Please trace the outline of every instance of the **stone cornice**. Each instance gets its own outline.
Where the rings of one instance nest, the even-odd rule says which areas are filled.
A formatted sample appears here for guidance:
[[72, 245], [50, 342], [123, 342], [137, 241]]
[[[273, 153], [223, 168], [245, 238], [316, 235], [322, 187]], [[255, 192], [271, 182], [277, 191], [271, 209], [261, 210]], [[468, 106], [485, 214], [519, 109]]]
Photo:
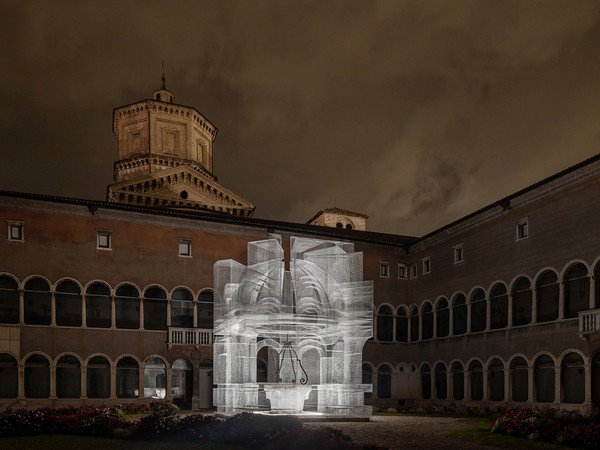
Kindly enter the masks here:
[[168, 103], [156, 100], [148, 99], [127, 105], [115, 108], [113, 111], [113, 131], [118, 138], [118, 124], [120, 119], [126, 117], [131, 117], [141, 113], [145, 114], [149, 111], [158, 113], [167, 114], [177, 118], [190, 120], [214, 141], [218, 131], [216, 127], [207, 119], [193, 107], [183, 105]]

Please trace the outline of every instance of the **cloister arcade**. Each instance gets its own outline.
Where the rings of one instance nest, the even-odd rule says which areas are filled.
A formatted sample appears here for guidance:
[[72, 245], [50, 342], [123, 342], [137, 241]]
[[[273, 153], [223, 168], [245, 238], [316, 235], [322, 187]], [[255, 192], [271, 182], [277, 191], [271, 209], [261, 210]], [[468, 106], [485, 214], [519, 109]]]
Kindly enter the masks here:
[[396, 307], [390, 304], [379, 305], [375, 322], [375, 340], [381, 342], [414, 342], [527, 325], [558, 320], [578, 318], [578, 312], [596, 308], [600, 303], [600, 283], [596, 283], [600, 269], [598, 264], [592, 273], [585, 262], [575, 261], [567, 265], [561, 275], [553, 268], [544, 268], [532, 279], [525, 275], [517, 276], [508, 284], [503, 281], [496, 281], [487, 290], [480, 286], [473, 287], [468, 294], [461, 291], [456, 292], [449, 297], [441, 295], [433, 302], [426, 300], [419, 305], [400, 305]]
[[54, 284], [42, 276], [31, 276], [20, 282], [13, 274], [0, 274], [0, 324], [15, 324], [80, 327], [154, 330], [166, 330], [170, 327], [213, 329], [213, 305], [214, 293], [212, 289], [204, 289], [195, 295], [191, 289], [183, 286], [177, 287], [169, 292], [159, 285], [150, 285], [143, 289], [130, 282], [123, 282], [112, 288], [105, 281], [95, 280], [83, 285], [76, 280], [67, 278], [59, 280]]
[[[385, 362], [376, 367], [368, 361], [363, 363], [363, 383], [373, 383], [373, 392], [369, 398], [380, 400], [379, 404], [385, 404], [385, 399], [406, 398], [404, 394], [409, 390], [418, 394], [416, 399], [430, 400], [476, 402], [498, 402], [532, 404], [551, 406], [561, 403], [561, 409], [592, 402], [596, 405], [600, 399], [600, 351], [588, 359], [580, 351], [571, 349], [558, 356], [543, 352], [530, 359], [521, 354], [515, 354], [505, 361], [497, 355], [485, 361], [475, 358], [465, 361], [456, 360], [452, 361], [423, 362], [418, 366], [413, 363], [400, 363], [395, 365]], [[395, 399], [390, 405], [398, 405]]]
[[160, 355], [151, 356], [142, 361], [133, 355], [122, 355], [114, 360], [103, 354], [94, 354], [84, 359], [80, 355], [69, 353], [63, 354], [54, 359], [41, 352], [35, 352], [27, 355], [20, 361], [17, 356], [7, 353], [0, 353], [0, 398], [29, 399], [130, 399], [144, 398], [149, 401], [170, 398], [177, 404], [186, 409], [191, 408], [192, 388], [192, 363], [184, 358], [176, 359], [171, 365]]

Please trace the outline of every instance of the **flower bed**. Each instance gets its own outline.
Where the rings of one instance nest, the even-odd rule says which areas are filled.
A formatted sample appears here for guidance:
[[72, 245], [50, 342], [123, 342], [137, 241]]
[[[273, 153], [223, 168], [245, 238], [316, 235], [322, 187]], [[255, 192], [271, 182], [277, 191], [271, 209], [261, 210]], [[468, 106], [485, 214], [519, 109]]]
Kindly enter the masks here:
[[[206, 443], [234, 445], [245, 448], [286, 449], [320, 448], [337, 449], [377, 449], [382, 447], [375, 445], [360, 446], [353, 444], [348, 436], [337, 430], [325, 427], [313, 428], [307, 427], [295, 417], [287, 416], [270, 416], [251, 414], [242, 414], [226, 419], [219, 419], [209, 415], [193, 414], [182, 416], [175, 414], [175, 407], [164, 402], [143, 407], [130, 405], [122, 405], [118, 408], [113, 407], [51, 408], [8, 410], [0, 414], [0, 436], [16, 436], [50, 434], [74, 434], [181, 443]], [[126, 419], [119, 412], [130, 414], [144, 412], [149, 413], [138, 420]]]
[[576, 448], [593, 449], [600, 449], [600, 424], [597, 418], [584, 417], [577, 413], [569, 412], [558, 412], [554, 410], [537, 411], [529, 409], [515, 409], [508, 409], [494, 421], [490, 428], [490, 432], [525, 438], [530, 440], [554, 443]]

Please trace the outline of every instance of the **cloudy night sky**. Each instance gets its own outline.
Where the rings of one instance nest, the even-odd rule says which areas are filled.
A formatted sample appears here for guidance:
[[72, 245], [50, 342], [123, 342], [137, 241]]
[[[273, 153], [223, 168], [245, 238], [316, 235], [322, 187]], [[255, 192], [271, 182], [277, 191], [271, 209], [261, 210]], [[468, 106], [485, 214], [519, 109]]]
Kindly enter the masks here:
[[160, 85], [161, 60], [165, 61], [167, 86], [174, 94], [176, 103], [195, 107], [218, 128], [214, 170], [220, 183], [256, 205], [255, 217], [305, 223], [319, 209], [333, 206], [369, 214], [368, 230], [420, 236], [600, 152], [600, 2], [579, 0], [509, 1], [486, 0], [306, 1], [0, 1], [0, 61], [0, 144], [3, 160], [0, 170], [0, 189], [100, 200], [104, 201], [118, 145], [112, 131], [112, 108], [150, 97]]

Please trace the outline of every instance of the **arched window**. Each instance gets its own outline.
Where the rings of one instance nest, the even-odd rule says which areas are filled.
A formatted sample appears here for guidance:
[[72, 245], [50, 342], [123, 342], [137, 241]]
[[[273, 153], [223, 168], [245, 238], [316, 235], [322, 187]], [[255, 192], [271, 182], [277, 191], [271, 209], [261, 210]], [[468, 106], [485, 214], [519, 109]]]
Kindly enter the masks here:
[[72, 280], [63, 280], [57, 285], [55, 294], [56, 310], [56, 324], [59, 326], [81, 326], [82, 322], [82, 301], [81, 290], [78, 284]]
[[189, 328], [193, 328], [193, 297], [192, 293], [185, 289], [177, 289], [172, 293], [171, 300], [171, 325], [174, 327]]
[[555, 372], [554, 363], [551, 357], [547, 355], [541, 355], [534, 361], [534, 388], [536, 396], [535, 400], [539, 402], [553, 402], [555, 397]]
[[481, 289], [477, 289], [472, 295], [470, 300], [471, 304], [471, 332], [475, 332], [484, 331], [486, 328], [486, 323], [487, 305], [484, 291]]
[[436, 398], [442, 400], [446, 399], [447, 395], [447, 378], [446, 367], [443, 363], [439, 363], [435, 365], [434, 373], [435, 371], [435, 378]]
[[180, 358], [173, 363], [172, 370], [172, 382], [173, 402], [182, 409], [191, 409], [192, 405], [193, 387], [193, 366], [188, 360]]
[[584, 264], [579, 263], [571, 266], [564, 276], [564, 314], [565, 318], [573, 318], [578, 316], [577, 312], [589, 309], [589, 294], [590, 284], [587, 269]]
[[459, 294], [454, 298], [453, 313], [453, 334], [458, 335], [466, 333], [467, 329], [467, 310], [466, 299], [463, 294]]
[[475, 360], [470, 363], [468, 368], [469, 370], [470, 398], [474, 401], [479, 401], [483, 399], [483, 369], [482, 365], [479, 361]]
[[12, 278], [3, 274], [0, 278], [0, 323], [6, 323], [15, 324], [19, 322], [19, 295], [17, 282]]
[[396, 342], [408, 342], [408, 319], [406, 313], [405, 307], [400, 306], [397, 310], [396, 325]]
[[583, 403], [585, 396], [585, 379], [584, 362], [581, 356], [576, 352], [569, 353], [563, 358], [561, 366], [561, 378], [563, 397], [563, 401], [567, 403]]
[[204, 290], [199, 294], [197, 308], [197, 327], [205, 329], [213, 329], [213, 318], [214, 296], [213, 292], [209, 290]]
[[389, 365], [385, 364], [379, 367], [377, 375], [377, 398], [391, 398], [391, 381], [392, 369]]
[[167, 378], [166, 365], [162, 359], [155, 357], [151, 357], [146, 360], [144, 368], [144, 398], [163, 399], [166, 395], [166, 376]]
[[454, 362], [451, 367], [452, 375], [453, 400], [464, 400], [464, 371], [463, 364], [459, 362]]
[[411, 342], [417, 342], [419, 339], [419, 315], [418, 308], [414, 305], [411, 309], [410, 324], [410, 338]]
[[166, 330], [167, 300], [166, 292], [162, 288], [155, 286], [145, 289], [143, 300], [144, 308], [144, 329], [151, 330]]
[[433, 338], [433, 312], [431, 304], [426, 302], [422, 309], [422, 328], [423, 326], [422, 335], [422, 339], [425, 340]]
[[448, 303], [447, 299], [443, 298], [438, 301], [436, 312], [436, 335], [438, 338], [443, 337], [447, 337], [449, 334], [449, 314]]
[[382, 341], [393, 341], [393, 322], [394, 320], [393, 313], [390, 307], [386, 305], [383, 305], [379, 307], [377, 315], [377, 340]]
[[115, 303], [116, 327], [126, 329], [139, 329], [140, 309], [140, 303], [139, 292], [134, 286], [126, 284], [121, 286], [116, 290]]
[[526, 402], [528, 399], [528, 366], [526, 360], [521, 357], [515, 357], [510, 364], [511, 389], [512, 400], [518, 402]]
[[[362, 367], [362, 384], [372, 384], [373, 380], [373, 371], [371, 365], [363, 362]], [[371, 398], [371, 392], [365, 392], [364, 394], [364, 398], [367, 399]]]
[[529, 324], [531, 322], [532, 312], [532, 294], [530, 281], [525, 277], [520, 277], [515, 283], [512, 290], [512, 294], [513, 326], [517, 326]]
[[50, 394], [50, 365], [48, 360], [42, 355], [36, 354], [30, 356], [25, 363], [24, 379], [25, 395], [28, 398], [48, 398]]
[[542, 322], [555, 320], [558, 318], [559, 292], [558, 277], [553, 271], [547, 270], [541, 274], [536, 283], [537, 316], [537, 321]]
[[86, 324], [88, 327], [107, 328], [111, 328], [111, 297], [110, 288], [106, 285], [99, 282], [95, 282], [86, 288]]
[[111, 384], [110, 364], [107, 359], [101, 356], [95, 356], [88, 361], [87, 368], [87, 398], [110, 398]]
[[137, 398], [139, 395], [139, 366], [135, 359], [128, 357], [124, 357], [117, 362], [116, 375], [117, 398]]
[[488, 377], [490, 397], [491, 401], [504, 401], [504, 367], [503, 362], [496, 358], [491, 361], [488, 367]]
[[74, 356], [70, 355], [66, 355], [58, 359], [56, 371], [56, 394], [58, 398], [79, 398], [81, 395], [81, 366], [79, 360]]
[[26, 324], [41, 325], [50, 325], [51, 321], [51, 296], [49, 284], [44, 280], [40, 278], [33, 278], [25, 283], [24, 290], [24, 319]]
[[18, 368], [17, 361], [13, 356], [4, 353], [0, 353], [0, 398], [16, 398], [18, 394]]
[[422, 395], [423, 399], [431, 399], [431, 370], [429, 364], [424, 364], [421, 368], [420, 372], [421, 376], [421, 385]]
[[495, 329], [506, 328], [508, 321], [508, 297], [506, 287], [502, 284], [498, 282], [491, 291], [490, 300], [490, 328]]

